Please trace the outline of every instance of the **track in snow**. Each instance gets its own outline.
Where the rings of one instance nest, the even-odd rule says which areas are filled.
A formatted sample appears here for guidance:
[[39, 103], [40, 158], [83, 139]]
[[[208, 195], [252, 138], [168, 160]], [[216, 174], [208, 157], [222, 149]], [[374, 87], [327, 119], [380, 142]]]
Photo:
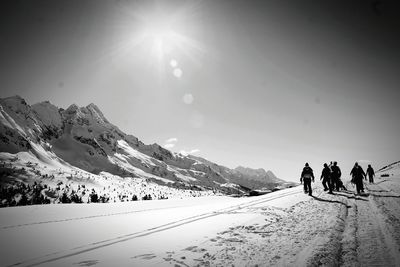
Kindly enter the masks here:
[[[250, 207], [288, 196], [303, 193], [299, 190], [292, 192], [287, 192], [277, 195], [266, 195], [257, 199], [225, 208], [189, 217], [171, 222], [144, 230], [107, 239], [87, 244], [70, 249], [56, 252], [9, 265], [7, 266], [34, 266], [59, 260], [109, 246], [119, 243], [124, 242], [137, 238], [154, 234], [191, 223], [224, 214], [230, 213], [241, 209]], [[81, 220], [90, 219], [96, 217], [102, 217], [122, 215], [126, 214], [127, 212], [122, 213], [114, 213], [95, 216], [82, 217], [69, 219], [49, 221], [34, 223], [35, 224], [55, 223], [73, 220]], [[13, 227], [24, 226], [22, 225], [17, 225]], [[133, 211], [127, 213], [139, 212], [137, 211]], [[31, 223], [26, 225], [32, 225]], [[11, 226], [7, 227], [11, 229]], [[168, 208], [162, 208], [165, 209], [170, 209]], [[170, 207], [173, 208], [177, 207]]]
[[[400, 237], [399, 233], [400, 227], [399, 196], [393, 193], [389, 188], [384, 188], [382, 180], [379, 184], [365, 185], [369, 196], [366, 198], [349, 198], [349, 203], [352, 207], [352, 211], [347, 218], [348, 221], [352, 221], [352, 223], [348, 223], [347, 227], [353, 228], [344, 230], [354, 234], [354, 245], [355, 255], [357, 264], [361, 266], [400, 266]], [[355, 262], [344, 262], [344, 266], [354, 266]]]

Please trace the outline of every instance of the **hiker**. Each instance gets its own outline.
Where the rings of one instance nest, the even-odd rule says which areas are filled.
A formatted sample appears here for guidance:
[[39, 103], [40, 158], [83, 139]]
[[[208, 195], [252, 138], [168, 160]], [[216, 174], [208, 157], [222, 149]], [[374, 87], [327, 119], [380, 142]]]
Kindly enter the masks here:
[[324, 163], [324, 167], [321, 175], [320, 180], [322, 180], [322, 183], [324, 187], [324, 191], [330, 190], [329, 191], [330, 194], [334, 193], [332, 191], [333, 188], [331, 180], [331, 171], [327, 164], [328, 163]]
[[347, 189], [344, 185], [342, 180], [339, 178], [338, 181], [338, 188], [340, 188], [336, 190], [339, 191], [339, 189], [343, 189], [343, 190], [347, 191]]
[[371, 164], [369, 164], [367, 169], [366, 172], [367, 173], [369, 178], [369, 183], [371, 183], [369, 184], [374, 183], [374, 177], [375, 175], [374, 170], [371, 166]]
[[311, 197], [312, 196], [312, 192], [311, 181], [314, 182], [314, 176], [312, 168], [311, 167], [310, 168], [308, 163], [305, 163], [305, 166], [302, 171], [300, 180], [303, 184], [304, 182], [304, 193], [308, 193]]
[[364, 192], [363, 181], [363, 177], [366, 181], [366, 175], [364, 171], [361, 166], [359, 166], [357, 162], [356, 162], [353, 168], [350, 173], [350, 174], [352, 177], [352, 178], [351, 182], [355, 184], [356, 186], [357, 193], [359, 194], [362, 192]]
[[[336, 161], [334, 161], [332, 166], [331, 167], [331, 173], [332, 187], [337, 191], [341, 190], [340, 189], [339, 183], [340, 184], [341, 171]], [[343, 183], [342, 184], [343, 186]]]

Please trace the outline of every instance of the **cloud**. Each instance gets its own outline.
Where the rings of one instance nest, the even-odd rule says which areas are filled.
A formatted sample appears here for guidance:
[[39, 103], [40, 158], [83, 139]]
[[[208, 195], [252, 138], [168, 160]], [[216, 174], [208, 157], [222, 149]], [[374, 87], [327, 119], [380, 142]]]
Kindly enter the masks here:
[[170, 138], [166, 140], [165, 143], [168, 143], [166, 144], [171, 143], [175, 143], [179, 140], [176, 138]]
[[174, 147], [176, 145], [173, 143], [168, 143], [163, 146], [163, 147], [167, 149], [170, 149]]
[[193, 154], [201, 151], [198, 149], [194, 149], [190, 151], [189, 154]]
[[[175, 146], [178, 141], [178, 139], [174, 137], [166, 140], [163, 146], [163, 147], [167, 149], [171, 149], [175, 147]], [[179, 153], [186, 156], [192, 154], [196, 153], [200, 151], [199, 149], [193, 149], [188, 151], [184, 150], [179, 151]]]
[[181, 150], [179, 153], [186, 156], [190, 154], [193, 154], [201, 151], [198, 149], [193, 149], [189, 151]]
[[170, 138], [166, 140], [164, 145], [162, 146], [167, 149], [171, 149], [175, 146], [178, 141], [178, 139], [174, 137], [172, 138]]

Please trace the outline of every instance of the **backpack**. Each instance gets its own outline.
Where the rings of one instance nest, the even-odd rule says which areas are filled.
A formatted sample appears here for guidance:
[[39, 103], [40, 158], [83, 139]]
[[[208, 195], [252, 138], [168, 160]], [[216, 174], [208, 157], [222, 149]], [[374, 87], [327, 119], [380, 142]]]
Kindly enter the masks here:
[[313, 175], [312, 174], [313, 172], [311, 168], [309, 167], [305, 167], [303, 170], [302, 174], [302, 178], [304, 178], [311, 179]]

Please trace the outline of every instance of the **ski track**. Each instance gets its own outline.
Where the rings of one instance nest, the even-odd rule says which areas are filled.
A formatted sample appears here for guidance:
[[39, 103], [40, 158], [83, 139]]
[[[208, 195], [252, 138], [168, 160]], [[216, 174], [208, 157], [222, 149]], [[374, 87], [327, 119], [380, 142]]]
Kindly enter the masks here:
[[[301, 193], [296, 191], [281, 194], [277, 196], [267, 196], [262, 198], [214, 211], [190, 217], [168, 223], [160, 226], [129, 234], [80, 246], [68, 250], [56, 252], [46, 255], [9, 265], [7, 266], [35, 266], [46, 263], [55, 261], [73, 256], [94, 250], [115, 244], [127, 241], [132, 239], [149, 235], [184, 225], [189, 223], [232, 212], [238, 210], [267, 202], [287, 196], [298, 194]], [[108, 216], [121, 215], [126, 213], [119, 213], [117, 214], [111, 214]], [[89, 219], [93, 217], [86, 217]]]
[[185, 206], [171, 206], [173, 207], [156, 208], [140, 210], [135, 210], [123, 212], [116, 213], [98, 214], [100, 215], [86, 216], [80, 217], [70, 218], [55, 220], [42, 221], [23, 224], [13, 225], [8, 225], [1, 228], [0, 229], [6, 229], [22, 227], [27, 226], [38, 225], [43, 224], [58, 223], [72, 221], [91, 219], [102, 217], [108, 217], [121, 215], [125, 215], [135, 213], [147, 212], [151, 211], [169, 209], [174, 209], [183, 207]]

